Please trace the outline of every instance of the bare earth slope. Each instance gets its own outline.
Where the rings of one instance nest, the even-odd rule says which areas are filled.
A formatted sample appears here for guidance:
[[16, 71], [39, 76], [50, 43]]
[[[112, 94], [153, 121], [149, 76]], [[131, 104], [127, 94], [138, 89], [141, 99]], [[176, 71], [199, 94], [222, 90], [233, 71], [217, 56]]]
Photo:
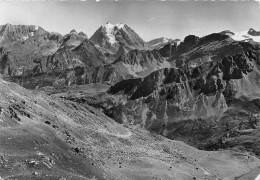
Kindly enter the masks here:
[[169, 140], [159, 135], [153, 134], [143, 130], [126, 128], [106, 116], [101, 112], [89, 106], [84, 103], [68, 101], [57, 97], [29, 91], [15, 84], [0, 80], [0, 179], [18, 179], [20, 180], [37, 179], [116, 179], [120, 180], [127, 179], [176, 179], [180, 180], [199, 179], [243, 179], [243, 175], [249, 176], [251, 171], [253, 176], [260, 164], [260, 160], [250, 155], [234, 153], [230, 151], [216, 152], [209, 152], [201, 151], [177, 141]]

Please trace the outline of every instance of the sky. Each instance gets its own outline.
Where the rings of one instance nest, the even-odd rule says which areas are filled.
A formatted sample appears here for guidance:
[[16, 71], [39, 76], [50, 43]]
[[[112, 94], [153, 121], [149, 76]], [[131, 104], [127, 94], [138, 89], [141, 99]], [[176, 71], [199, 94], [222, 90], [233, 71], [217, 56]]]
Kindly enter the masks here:
[[146, 41], [159, 37], [176, 38], [182, 39], [186, 36], [192, 34], [199, 36], [204, 36], [204, 35], [225, 30], [230, 30], [234, 32], [239, 32], [253, 28], [260, 31], [260, 2], [252, 1], [210, 1], [158, 1], [152, 0], [148, 1], [120, 0], [114, 2], [110, 1], [102, 0], [98, 2], [89, 0], [81, 1], [53, 1], [52, 0], [39, 2], [31, 1], [0, 1], [0, 25], [8, 23], [13, 24], [38, 25], [49, 31], [58, 32], [62, 34], [67, 34], [74, 28], [77, 32], [82, 31], [90, 37], [99, 27], [107, 22], [114, 24], [121, 23], [127, 24], [130, 27]]

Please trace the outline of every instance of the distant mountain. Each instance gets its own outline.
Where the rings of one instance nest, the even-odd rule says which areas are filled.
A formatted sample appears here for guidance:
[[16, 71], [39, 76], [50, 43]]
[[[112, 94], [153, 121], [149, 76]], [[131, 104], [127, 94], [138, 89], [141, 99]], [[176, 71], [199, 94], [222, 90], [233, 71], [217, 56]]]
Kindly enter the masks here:
[[89, 67], [94, 66], [98, 66], [106, 64], [104, 55], [96, 48], [92, 42], [87, 39], [84, 39], [79, 45], [75, 47], [67, 46], [61, 46], [54, 55], [50, 56], [52, 60], [50, 61], [52, 68], [54, 65], [56, 69], [57, 68], [61, 70], [67, 69], [79, 66], [87, 66]]
[[[213, 52], [215, 56], [223, 52], [213, 47], [212, 51], [191, 51], [195, 48], [208, 43], [215, 43], [234, 36], [234, 33], [227, 31], [216, 33], [200, 38], [196, 36], [192, 35], [187, 36], [182, 42], [178, 43], [179, 39], [158, 38], [147, 43], [145, 43], [129, 26], [122, 24], [113, 25], [109, 23], [99, 28], [89, 40], [85, 33], [74, 30], [63, 36], [57, 33], [50, 33], [38, 26], [12, 25], [8, 24], [0, 27], [0, 73], [6, 78], [10, 76], [9, 80], [13, 81], [32, 89], [54, 84], [65, 85], [82, 84], [99, 82], [113, 84], [118, 82], [124, 79], [144, 77], [156, 70], [173, 67], [179, 67], [186, 64], [185, 60], [187, 56], [197, 56], [196, 64], [210, 57]], [[253, 30], [249, 30], [251, 34], [258, 35]], [[153, 50], [148, 50], [148, 46], [153, 48]], [[32, 75], [34, 79], [32, 82]]]
[[[77, 84], [83, 84], [87, 83], [96, 82], [96, 78], [92, 73], [96, 72], [95, 68], [102, 66], [107, 65], [109, 60], [104, 55], [89, 39], [85, 36], [81, 35], [72, 30], [69, 34], [65, 35], [61, 41], [60, 46], [56, 52], [52, 55], [46, 57], [38, 58], [34, 61], [34, 68], [30, 73], [36, 75], [35, 81], [30, 82], [30, 78], [26, 77], [22, 78], [27, 88], [35, 88], [36, 86], [41, 87], [52, 84], [61, 84], [68, 85], [76, 83]], [[77, 76], [82, 76], [81, 80], [75, 79], [75, 72]], [[38, 74], [42, 73], [42, 78]]]
[[117, 70], [120, 75], [126, 79], [136, 77], [143, 77], [158, 69], [167, 68], [171, 67], [170, 63], [163, 57], [161, 56], [159, 51], [157, 50], [150, 50], [144, 51], [136, 50], [132, 50], [127, 53], [123, 54], [113, 63], [113, 67]]
[[38, 26], [12, 25], [8, 24], [4, 26], [0, 26], [1, 33], [0, 50], [0, 73], [5, 76], [24, 76], [47, 72], [47, 73], [56, 72], [80, 66], [94, 67], [106, 64], [106, 58], [104, 56], [87, 37], [83, 32], [78, 33], [74, 30], [64, 36], [62, 36], [57, 33], [50, 33]]
[[233, 39], [237, 41], [251, 41], [249, 40], [256, 42], [260, 42], [260, 31], [255, 31], [255, 30], [251, 28], [247, 31], [244, 31], [235, 33], [235, 35], [231, 37]]
[[87, 35], [86, 34], [82, 32], [78, 33], [73, 29], [70, 33], [65, 35], [62, 39], [60, 44], [62, 45], [60, 46], [64, 46], [75, 47], [79, 45], [86, 39], [87, 39]]
[[15, 25], [8, 24], [0, 26], [0, 44], [1, 52], [0, 61], [1, 65], [0, 69], [0, 73], [6, 76], [11, 76], [25, 74], [28, 69], [32, 69], [34, 66], [34, 60], [38, 58], [45, 57], [51, 55], [55, 53], [59, 47], [59, 42], [62, 38], [62, 35], [55, 33], [49, 33], [39, 26], [29, 25], [31, 26], [23, 25]]
[[138, 49], [147, 50], [148, 46], [144, 40], [133, 30], [131, 28], [124, 24], [118, 24], [114, 25], [110, 23], [107, 23], [99, 28], [93, 35], [90, 39], [93, 43], [102, 48], [104, 48], [108, 50], [112, 53], [116, 53], [120, 46], [122, 46], [127, 49], [131, 50], [132, 49]]
[[[74, 30], [67, 34], [58, 38], [55, 42], [56, 46], [52, 53], [41, 54], [36, 57], [30, 50], [29, 59], [23, 59], [25, 65], [21, 67], [23, 71], [19, 70], [21, 60], [15, 61], [9, 52], [5, 48], [0, 49], [0, 60], [2, 63], [0, 67], [0, 71], [8, 80], [16, 82], [30, 89], [47, 86], [58, 86], [78, 84], [85, 84], [99, 82], [113, 84], [120, 81], [120, 80], [137, 77], [142, 77], [152, 72], [152, 71], [171, 66], [164, 57], [161, 56], [159, 51], [155, 50], [151, 51], [147, 50], [142, 50], [133, 42], [137, 41], [142, 42], [148, 47], [142, 39], [129, 28], [125, 25], [117, 25], [121, 30], [116, 33], [116, 38], [120, 40], [114, 43], [120, 45], [115, 54], [109, 54], [112, 52], [103, 47], [103, 49], [89, 40], [83, 32], [78, 33]], [[22, 43], [18, 49], [26, 48], [30, 45], [26, 43]], [[128, 41], [118, 37], [122, 36], [125, 37], [132, 37], [133, 41]], [[32, 26], [28, 32], [37, 29], [36, 26]], [[12, 39], [9, 44], [14, 43], [17, 41]], [[47, 31], [43, 31], [44, 33], [49, 34]], [[22, 37], [26, 35], [22, 35], [16, 37]], [[42, 53], [40, 49], [38, 53]], [[24, 55], [23, 51], [20, 55]], [[134, 49], [134, 47], [138, 48], [140, 49]], [[106, 26], [112, 26], [107, 24]]]
[[163, 37], [159, 37], [161, 38], [157, 38], [152, 40], [146, 43], [152, 48], [158, 48], [163, 46], [169, 43], [176, 43], [180, 41], [180, 39], [175, 39], [175, 40]]
[[108, 91], [109, 95], [105, 97], [102, 103], [98, 102], [107, 113], [117, 121], [131, 126], [135, 125], [153, 131], [169, 138], [182, 140], [191, 145], [209, 150], [221, 148], [236, 148], [242, 150], [246, 150], [260, 156], [259, 150], [260, 146], [255, 140], [259, 138], [260, 121], [259, 116], [260, 109], [259, 102], [260, 85], [259, 80], [260, 75], [259, 68], [260, 49], [255, 43], [235, 41], [229, 35], [220, 33], [214, 33], [200, 38], [193, 35], [188, 36], [175, 48], [173, 52], [168, 60], [172, 64], [172, 68], [160, 69], [151, 73], [145, 77], [130, 79], [121, 81], [112, 86]]
[[[27, 88], [32, 89], [48, 86], [52, 86], [59, 87], [77, 84], [101, 83], [110, 84], [114, 84], [122, 80], [146, 76], [156, 70], [164, 68], [170, 68], [171, 64], [165, 59], [167, 58], [161, 56], [159, 50], [149, 50], [145, 51], [137, 50], [132, 50], [128, 52], [125, 52], [116, 59], [113, 63], [109, 63], [109, 60], [88, 40], [84, 40], [82, 44], [77, 47], [72, 48], [67, 46], [61, 48], [53, 55], [44, 60], [39, 61], [37, 73], [33, 76], [16, 77], [8, 78], [8, 80], [13, 81]], [[43, 70], [42, 67], [46, 67]]]
[[103, 65], [106, 64], [106, 59], [105, 57], [95, 46], [87, 37], [86, 35], [82, 33], [78, 33], [74, 30], [72, 30], [69, 34], [65, 35], [63, 39], [61, 41], [60, 46], [56, 52], [50, 57], [49, 56], [50, 60], [46, 65], [46, 67], [49, 68], [57, 70], [63, 70], [73, 68], [79, 66], [86, 66], [90, 67]]

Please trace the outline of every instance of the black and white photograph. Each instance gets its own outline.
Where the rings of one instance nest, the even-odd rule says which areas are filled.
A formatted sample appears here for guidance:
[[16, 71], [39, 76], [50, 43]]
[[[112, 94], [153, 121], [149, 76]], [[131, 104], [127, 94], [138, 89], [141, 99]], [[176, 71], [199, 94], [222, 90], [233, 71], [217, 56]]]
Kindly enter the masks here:
[[0, 0], [0, 180], [260, 180], [260, 0], [96, 0]]

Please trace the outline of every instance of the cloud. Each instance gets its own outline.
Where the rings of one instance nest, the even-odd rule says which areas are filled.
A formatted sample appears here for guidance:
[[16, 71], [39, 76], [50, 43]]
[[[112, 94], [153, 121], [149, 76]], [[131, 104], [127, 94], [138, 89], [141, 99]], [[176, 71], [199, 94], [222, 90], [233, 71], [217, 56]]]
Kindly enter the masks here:
[[195, 28], [191, 30], [195, 31], [200, 31], [202, 29], [197, 28]]

